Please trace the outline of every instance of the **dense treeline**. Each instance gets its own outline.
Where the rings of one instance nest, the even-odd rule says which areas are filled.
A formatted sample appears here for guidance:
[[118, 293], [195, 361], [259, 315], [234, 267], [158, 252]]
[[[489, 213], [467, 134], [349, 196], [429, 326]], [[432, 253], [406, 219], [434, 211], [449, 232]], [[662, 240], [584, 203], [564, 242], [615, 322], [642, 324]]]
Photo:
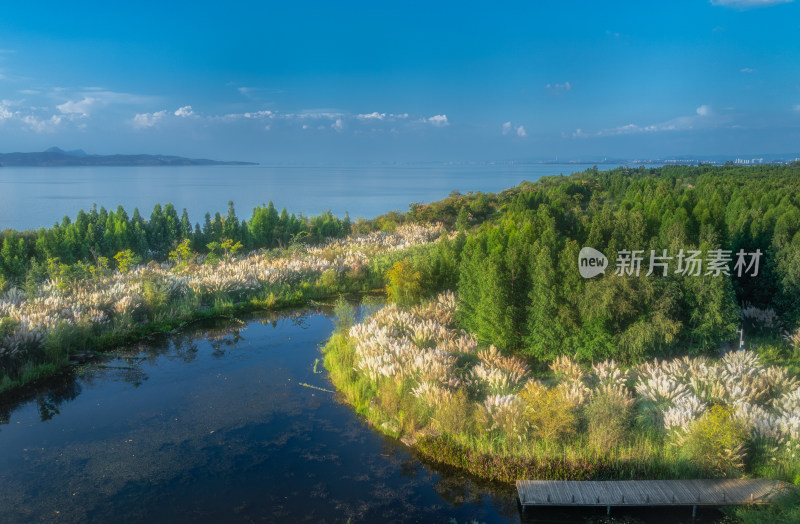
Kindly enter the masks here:
[[348, 215], [342, 220], [328, 212], [309, 218], [289, 214], [285, 208], [279, 213], [272, 203], [254, 208], [250, 220], [239, 220], [232, 201], [226, 215], [206, 213], [203, 225], [191, 223], [186, 210], [179, 216], [173, 204], [157, 204], [147, 221], [135, 208], [131, 217], [120, 205], [114, 212], [94, 207], [88, 212], [81, 210], [74, 221], [67, 217], [51, 228], [20, 232], [6, 230], [0, 233], [0, 281], [23, 281], [27, 277], [40, 278], [76, 265], [83, 268], [115, 264], [114, 255], [130, 250], [128, 255], [140, 261], [165, 260], [180, 243], [188, 240], [187, 248], [197, 253], [211, 253], [226, 241], [231, 245], [238, 243], [246, 250], [289, 246], [293, 242], [316, 243], [332, 237], [344, 237], [351, 231], [351, 224]]
[[[736, 336], [742, 305], [751, 304], [768, 317], [772, 308], [779, 315], [771, 327], [775, 333], [796, 327], [800, 313], [800, 167], [769, 166], [741, 168], [700, 166], [626, 169], [598, 172], [596, 168], [568, 177], [547, 177], [500, 194], [496, 205], [502, 209], [465, 242], [458, 271], [459, 315], [462, 326], [476, 333], [481, 340], [507, 350], [549, 360], [564, 353], [588, 361], [613, 357], [633, 362], [652, 355], [708, 349]], [[700, 250], [705, 260], [714, 249], [731, 250], [733, 261], [729, 263], [731, 275], [700, 275], [676, 274], [679, 250]], [[581, 277], [578, 270], [579, 250], [588, 245], [608, 255], [610, 265], [604, 274], [589, 280]], [[614, 274], [616, 252], [623, 250], [644, 250], [641, 276]], [[738, 251], [763, 253], [757, 277], [746, 273], [739, 277], [733, 269]], [[666, 277], [659, 271], [646, 277], [651, 249], [660, 256], [665, 248], [672, 258]]]
[[[737, 329], [743, 325], [748, 336], [765, 334], [774, 337], [797, 327], [800, 313], [800, 165], [744, 167], [678, 166], [599, 171], [595, 168], [569, 176], [546, 177], [496, 194], [451, 194], [447, 199], [427, 205], [412, 205], [408, 218], [422, 222], [436, 220], [471, 233], [413, 260], [410, 268], [396, 267], [390, 283], [394, 289], [415, 275], [427, 295], [446, 289], [458, 289], [460, 325], [477, 334], [482, 342], [547, 361], [564, 354], [586, 361], [609, 358], [636, 361], [652, 356], [707, 350], [735, 337]], [[578, 272], [579, 251], [586, 246], [602, 251], [610, 260], [605, 274], [586, 280]], [[642, 250], [640, 275], [615, 274], [615, 257], [622, 250]], [[680, 252], [699, 251], [703, 264], [699, 275], [678, 273]], [[714, 250], [726, 250], [728, 274], [706, 274]], [[751, 254], [761, 250], [757, 276], [753, 266], [738, 275], [735, 266], [740, 249], [746, 254], [744, 262], [752, 262]], [[667, 275], [657, 265], [653, 275], [648, 276], [651, 249], [659, 257], [667, 250]]]
[[[800, 166], [719, 167], [701, 166], [588, 171], [566, 177], [549, 177], [492, 195], [452, 194], [442, 202], [413, 206], [407, 217], [421, 222], [436, 220], [454, 226], [459, 233], [393, 263], [385, 278], [390, 305], [355, 325], [343, 304], [337, 331], [323, 350], [332, 381], [354, 407], [383, 432], [417, 443], [419, 451], [432, 459], [487, 478], [509, 482], [522, 478], [590, 479], [697, 478], [746, 475], [795, 481], [800, 480], [797, 377], [800, 349]], [[580, 264], [583, 248], [597, 249], [595, 269], [606, 255], [609, 264], [601, 275]], [[719, 351], [744, 326], [746, 351]], [[423, 299], [445, 289], [456, 290], [428, 302]]]

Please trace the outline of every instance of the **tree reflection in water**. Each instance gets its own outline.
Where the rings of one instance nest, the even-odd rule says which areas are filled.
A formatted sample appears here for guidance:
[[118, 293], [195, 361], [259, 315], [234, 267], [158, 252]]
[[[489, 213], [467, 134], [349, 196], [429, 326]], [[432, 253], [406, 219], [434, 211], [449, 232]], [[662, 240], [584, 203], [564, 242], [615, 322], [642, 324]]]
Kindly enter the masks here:
[[251, 316], [242, 320], [234, 318], [216, 318], [191, 324], [186, 330], [114, 350], [103, 354], [92, 363], [77, 365], [56, 376], [41, 380], [17, 391], [7, 392], [0, 397], [0, 428], [9, 423], [12, 413], [23, 405], [34, 401], [42, 423], [60, 414], [62, 405], [78, 397], [82, 391], [82, 382], [89, 386], [102, 379], [120, 380], [137, 387], [149, 379], [143, 368], [142, 363], [154, 363], [159, 357], [191, 363], [198, 356], [198, 341], [209, 341], [215, 358], [223, 358], [229, 350], [246, 340], [242, 333], [247, 329], [246, 322], [256, 320], [261, 324], [276, 327], [282, 320], [307, 330], [310, 317], [324, 312], [325, 308], [317, 308], [279, 312], [269, 312]]

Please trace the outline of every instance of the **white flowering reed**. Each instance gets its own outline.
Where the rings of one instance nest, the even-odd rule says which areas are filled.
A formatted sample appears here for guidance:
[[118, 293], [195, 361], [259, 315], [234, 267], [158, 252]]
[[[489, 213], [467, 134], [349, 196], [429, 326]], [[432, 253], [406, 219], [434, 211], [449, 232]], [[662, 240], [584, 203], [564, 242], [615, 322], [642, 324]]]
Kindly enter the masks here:
[[[400, 227], [393, 233], [374, 233], [330, 241], [322, 247], [311, 247], [294, 252], [272, 251], [258, 251], [239, 257], [226, 257], [215, 265], [176, 266], [166, 263], [140, 266], [125, 274], [117, 272], [96, 279], [74, 282], [67, 286], [56, 280], [47, 281], [30, 295], [17, 288], [10, 288], [0, 299], [0, 319], [9, 318], [27, 330], [39, 332], [44, 336], [59, 323], [74, 325], [103, 325], [119, 315], [133, 315], [141, 311], [149, 291], [144, 286], [159, 290], [169, 301], [191, 292], [201, 296], [225, 295], [251, 292], [266, 286], [290, 284], [316, 277], [328, 270], [339, 272], [358, 270], [368, 264], [370, 257], [383, 252], [398, 250], [435, 241], [445, 230], [440, 226], [405, 225]], [[332, 257], [324, 258], [322, 253], [333, 253]], [[452, 294], [446, 300], [454, 302]]]
[[585, 375], [583, 370], [580, 365], [567, 356], [561, 355], [556, 358], [550, 365], [550, 367], [558, 379], [579, 381], [583, 379]]
[[668, 431], [679, 431], [684, 434], [689, 430], [689, 425], [706, 411], [707, 405], [700, 400], [696, 395], [690, 393], [680, 397], [668, 408], [663, 413], [663, 420], [664, 428]]
[[605, 361], [592, 365], [592, 382], [593, 382], [600, 386], [607, 385], [611, 385], [624, 386], [629, 378], [628, 372], [622, 370], [613, 359], [609, 361]]

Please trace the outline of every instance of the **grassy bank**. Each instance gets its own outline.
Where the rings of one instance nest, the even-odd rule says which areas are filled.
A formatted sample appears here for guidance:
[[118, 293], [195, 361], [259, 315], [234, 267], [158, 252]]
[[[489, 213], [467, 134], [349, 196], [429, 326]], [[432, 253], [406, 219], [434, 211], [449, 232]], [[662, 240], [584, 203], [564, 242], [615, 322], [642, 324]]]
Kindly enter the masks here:
[[402, 439], [432, 461], [462, 469], [483, 478], [509, 483], [519, 479], [653, 479], [759, 476], [795, 481], [800, 472], [797, 406], [800, 395], [797, 379], [778, 366], [764, 366], [753, 352], [732, 353], [722, 359], [686, 358], [665, 362], [652, 361], [626, 369], [610, 360], [587, 369], [564, 357], [552, 363], [549, 372], [533, 375], [527, 362], [478, 345], [470, 335], [455, 328], [453, 317], [455, 297], [444, 295], [436, 301], [406, 310], [390, 305], [358, 325], [344, 320], [325, 348], [325, 363], [332, 381], [347, 402], [379, 430]]
[[71, 354], [82, 352], [100, 351], [149, 337], [172, 332], [200, 319], [296, 306], [344, 293], [364, 292], [382, 287], [387, 269], [399, 258], [428, 249], [444, 233], [442, 228], [408, 226], [391, 233], [375, 233], [331, 241], [323, 245], [282, 250], [264, 250], [237, 257], [230, 256], [215, 260], [194, 257], [176, 260], [169, 264], [150, 264], [121, 271], [99, 273], [90, 279], [52, 279], [6, 290], [0, 297], [0, 393], [58, 372], [69, 364]]

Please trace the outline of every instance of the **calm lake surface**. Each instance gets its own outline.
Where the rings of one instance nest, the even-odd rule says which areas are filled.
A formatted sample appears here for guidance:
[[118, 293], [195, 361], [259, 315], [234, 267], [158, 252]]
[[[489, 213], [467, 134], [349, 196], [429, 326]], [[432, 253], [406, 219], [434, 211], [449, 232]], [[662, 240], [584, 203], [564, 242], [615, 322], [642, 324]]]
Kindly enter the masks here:
[[[604, 515], [603, 509], [519, 513], [513, 489], [500, 485], [476, 482], [460, 474], [423, 463], [402, 443], [374, 432], [331, 392], [304, 386], [333, 389], [321, 364], [314, 370], [320, 347], [333, 328], [330, 317], [320, 310], [248, 318], [245, 322], [202, 327], [155, 343], [142, 344], [108, 356], [50, 384], [0, 406], [0, 522], [407, 522], [591, 522]], [[691, 522], [689, 508], [633, 513], [640, 522]], [[713, 522], [720, 514], [703, 509], [697, 522]], [[615, 510], [616, 517], [633, 514]]]
[[353, 217], [372, 217], [394, 209], [406, 211], [411, 202], [430, 202], [444, 198], [453, 190], [495, 192], [517, 185], [524, 180], [533, 181], [544, 175], [567, 174], [592, 167], [587, 165], [563, 164], [499, 164], [495, 165], [452, 165], [385, 167], [280, 167], [246, 166], [127, 167], [0, 168], [0, 229], [11, 228], [19, 230], [51, 226], [66, 215], [73, 219], [80, 209], [89, 210], [94, 203], [112, 210], [121, 204], [130, 215], [137, 206], [143, 216], [148, 219], [155, 204], [173, 203], [179, 213], [186, 207], [192, 223], [203, 223], [204, 213], [218, 211], [225, 215], [230, 200], [234, 201], [239, 219], [249, 219], [255, 206], [272, 201], [279, 209], [286, 207], [289, 212], [315, 215], [328, 210], [342, 217], [346, 211]]

